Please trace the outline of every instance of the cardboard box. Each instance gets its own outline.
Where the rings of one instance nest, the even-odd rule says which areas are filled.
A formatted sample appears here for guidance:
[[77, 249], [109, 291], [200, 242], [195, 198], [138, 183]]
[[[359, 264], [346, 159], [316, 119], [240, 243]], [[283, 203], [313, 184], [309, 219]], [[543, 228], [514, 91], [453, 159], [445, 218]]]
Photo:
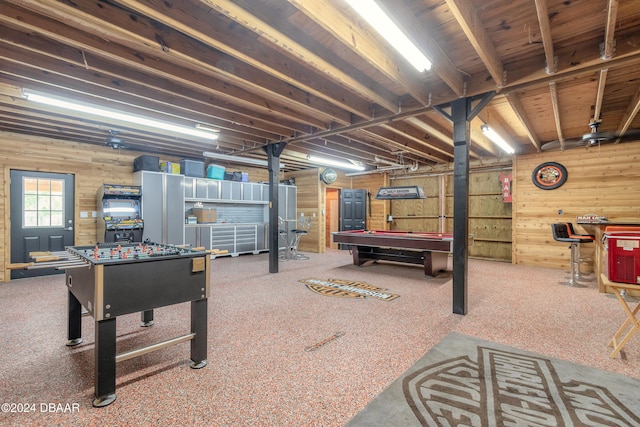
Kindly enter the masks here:
[[215, 223], [217, 220], [217, 214], [216, 209], [197, 208], [193, 208], [192, 213], [197, 219], [197, 223]]
[[160, 165], [160, 170], [167, 173], [174, 174], [180, 174], [180, 164], [173, 162], [161, 162]]

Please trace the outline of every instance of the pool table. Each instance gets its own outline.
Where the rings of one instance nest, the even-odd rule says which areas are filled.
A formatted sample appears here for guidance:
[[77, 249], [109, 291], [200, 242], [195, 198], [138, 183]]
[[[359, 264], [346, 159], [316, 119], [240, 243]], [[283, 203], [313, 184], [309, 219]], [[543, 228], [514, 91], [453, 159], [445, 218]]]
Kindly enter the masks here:
[[[453, 252], [453, 233], [395, 231], [383, 230], [350, 230], [346, 231], [332, 232], [333, 242], [350, 246], [352, 252], [354, 265], [360, 266], [366, 263], [381, 260], [400, 262], [423, 265], [426, 276], [433, 276], [447, 267], [449, 253]], [[470, 234], [469, 239], [470, 245], [474, 240]]]

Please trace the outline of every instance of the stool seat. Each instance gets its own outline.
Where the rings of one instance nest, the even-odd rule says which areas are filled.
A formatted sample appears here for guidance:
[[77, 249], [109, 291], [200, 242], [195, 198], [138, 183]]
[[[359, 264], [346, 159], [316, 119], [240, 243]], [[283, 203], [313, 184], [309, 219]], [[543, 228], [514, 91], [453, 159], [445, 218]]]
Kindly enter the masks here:
[[570, 223], [566, 223], [566, 224], [568, 228], [568, 234], [570, 238], [574, 238], [581, 239], [581, 243], [587, 243], [595, 241], [595, 235], [585, 234], [576, 234], [572, 224]]

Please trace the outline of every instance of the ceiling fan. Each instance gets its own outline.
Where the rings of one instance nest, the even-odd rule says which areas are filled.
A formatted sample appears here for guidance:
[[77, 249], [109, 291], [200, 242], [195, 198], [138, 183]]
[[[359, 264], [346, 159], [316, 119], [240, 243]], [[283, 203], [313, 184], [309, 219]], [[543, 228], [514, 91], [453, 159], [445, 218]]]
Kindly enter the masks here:
[[[588, 148], [589, 147], [606, 143], [614, 142], [620, 138], [620, 142], [640, 139], [640, 129], [630, 129], [621, 134], [613, 131], [599, 132], [598, 129], [601, 124], [601, 120], [592, 120], [589, 124], [591, 132], [583, 135], [581, 139], [567, 140], [564, 141], [564, 149], [584, 146]], [[557, 140], [546, 143], [541, 146], [541, 151], [551, 151], [560, 148], [560, 141]]]
[[109, 146], [113, 149], [124, 149], [128, 148], [127, 146], [122, 139], [118, 137], [118, 135], [119, 131], [115, 130], [109, 130], [109, 135], [105, 140], [105, 145]]

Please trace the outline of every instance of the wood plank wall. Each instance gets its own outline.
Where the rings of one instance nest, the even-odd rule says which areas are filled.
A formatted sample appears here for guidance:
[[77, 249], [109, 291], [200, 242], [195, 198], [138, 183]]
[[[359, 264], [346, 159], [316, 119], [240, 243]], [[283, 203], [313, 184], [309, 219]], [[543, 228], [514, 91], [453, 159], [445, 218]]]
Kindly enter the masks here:
[[[557, 222], [571, 222], [575, 224], [577, 215], [594, 214], [607, 216], [611, 222], [640, 222], [640, 142], [627, 142], [619, 144], [608, 143], [599, 147], [581, 148], [517, 157], [514, 162], [513, 244], [513, 262], [517, 264], [541, 266], [568, 270], [570, 252], [566, 244], [553, 241], [550, 224]], [[532, 171], [543, 162], [558, 162], [568, 170], [568, 179], [564, 185], [554, 190], [542, 190], [532, 184]], [[593, 245], [583, 245], [582, 255], [593, 254]], [[577, 231], [595, 234], [592, 226], [580, 226]]]
[[[379, 186], [388, 185], [388, 176], [384, 174], [378, 174], [360, 175], [349, 177], [343, 172], [337, 171], [338, 176], [335, 182], [330, 185], [323, 183], [320, 179], [320, 175], [324, 168], [315, 168], [306, 170], [284, 174], [286, 179], [294, 178], [296, 183], [298, 199], [297, 211], [298, 217], [302, 212], [306, 216], [315, 215], [312, 221], [310, 234], [302, 238], [299, 245], [301, 251], [324, 253], [326, 248], [331, 243], [329, 232], [339, 230], [328, 230], [327, 215], [329, 206], [326, 199], [327, 188], [339, 190], [344, 189], [364, 189], [371, 193], [371, 209], [366, 212], [366, 229], [388, 229], [386, 218], [389, 208], [389, 202], [372, 199]], [[338, 215], [338, 212], [331, 212], [331, 215]]]
[[[4, 249], [0, 254], [0, 263], [4, 266], [10, 263], [10, 185], [9, 178], [11, 169], [73, 174], [75, 178], [75, 245], [91, 245], [96, 243], [96, 235], [97, 219], [91, 217], [91, 213], [97, 209], [96, 192], [103, 183], [118, 184], [132, 184], [133, 160], [144, 153], [128, 150], [114, 150], [108, 147], [92, 146], [40, 137], [33, 137], [10, 133], [0, 133], [0, 164], [3, 170], [0, 197], [4, 202], [0, 207], [0, 229], [4, 230], [0, 243]], [[249, 174], [249, 179], [254, 182], [268, 181], [268, 170], [259, 168], [241, 168]], [[1, 269], [0, 282], [10, 281], [10, 270]], [[160, 160], [180, 162], [179, 158], [164, 158]], [[80, 218], [80, 212], [88, 212], [88, 218]]]
[[[469, 232], [474, 235], [474, 244], [469, 249], [470, 256], [510, 262], [512, 249], [511, 235], [512, 223], [512, 205], [503, 200], [500, 175], [511, 173], [511, 163], [489, 162], [473, 162], [469, 177]], [[392, 179], [392, 186], [415, 185], [422, 187], [427, 197], [427, 199], [391, 201], [392, 230], [453, 232], [453, 172], [449, 169], [451, 165], [444, 167], [425, 169], [423, 173], [407, 176], [398, 176]]]
[[[499, 174], [504, 172], [497, 163], [472, 164], [472, 168], [485, 167], [470, 173], [470, 230], [476, 237], [476, 243], [470, 250], [470, 255], [511, 261], [517, 264], [569, 269], [569, 252], [566, 245], [553, 241], [549, 225], [554, 222], [575, 221], [576, 216], [591, 213], [606, 216], [614, 222], [640, 222], [640, 142], [617, 144], [606, 144], [588, 149], [578, 148], [570, 150], [515, 157], [513, 164], [513, 204], [504, 204], [501, 199]], [[96, 218], [80, 218], [80, 213], [96, 211], [96, 191], [104, 183], [131, 184], [133, 159], [144, 153], [126, 150], [113, 150], [107, 147], [95, 147], [47, 138], [0, 133], [0, 163], [4, 170], [0, 196], [4, 202], [0, 208], [0, 226], [4, 231], [1, 238], [4, 251], [0, 251], [0, 261], [4, 266], [10, 262], [9, 171], [15, 169], [74, 174], [76, 198], [75, 241], [77, 245], [95, 244]], [[453, 195], [451, 165], [421, 170], [421, 174], [410, 178], [390, 177], [386, 174], [372, 174], [349, 177], [338, 171], [338, 180], [329, 187], [337, 189], [365, 189], [372, 194], [366, 229], [438, 230], [451, 231]], [[281, 179], [296, 178], [299, 213], [315, 216], [309, 236], [301, 241], [301, 250], [322, 253], [327, 245], [325, 216], [326, 210], [326, 185], [319, 180], [320, 169], [309, 170], [281, 175]], [[532, 184], [531, 175], [535, 166], [547, 161], [556, 161], [568, 168], [569, 178], [563, 186], [555, 190], [540, 190]], [[373, 198], [378, 187], [391, 185], [422, 185], [429, 198], [423, 201], [380, 201]], [[242, 168], [253, 182], [268, 181], [268, 170], [259, 168]], [[0, 283], [10, 279], [9, 270], [0, 272]], [[386, 221], [388, 214], [394, 218], [390, 224]], [[168, 161], [177, 161], [181, 159], [162, 158]], [[439, 217], [444, 210], [444, 219]], [[579, 231], [589, 231], [579, 227]]]

